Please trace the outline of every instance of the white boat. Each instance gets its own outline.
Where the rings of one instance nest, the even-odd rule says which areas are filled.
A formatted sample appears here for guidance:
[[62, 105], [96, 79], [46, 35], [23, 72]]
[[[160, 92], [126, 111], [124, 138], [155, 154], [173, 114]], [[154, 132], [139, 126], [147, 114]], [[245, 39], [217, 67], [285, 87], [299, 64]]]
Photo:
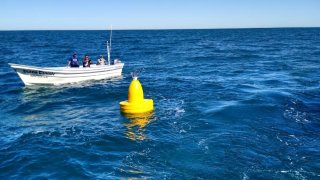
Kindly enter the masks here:
[[40, 67], [23, 65], [10, 63], [9, 64], [17, 73], [25, 85], [46, 85], [50, 84], [55, 85], [79, 82], [89, 80], [97, 80], [106, 79], [114, 77], [121, 76], [124, 64], [118, 61], [114, 61], [116, 62], [112, 65], [93, 65], [83, 68], [81, 65], [79, 68], [63, 67]]
[[121, 76], [124, 63], [117, 59], [114, 60], [114, 64], [110, 64], [111, 41], [112, 33], [112, 28], [111, 26], [110, 37], [110, 45], [108, 40], [107, 45], [108, 65], [90, 65], [90, 67], [84, 67], [80, 66], [79, 68], [71, 67], [40, 67], [23, 65], [10, 63], [9, 64], [17, 73], [25, 85], [46, 85], [50, 84], [55, 85], [70, 83], [74, 83], [89, 80], [97, 80], [106, 79], [114, 77]]

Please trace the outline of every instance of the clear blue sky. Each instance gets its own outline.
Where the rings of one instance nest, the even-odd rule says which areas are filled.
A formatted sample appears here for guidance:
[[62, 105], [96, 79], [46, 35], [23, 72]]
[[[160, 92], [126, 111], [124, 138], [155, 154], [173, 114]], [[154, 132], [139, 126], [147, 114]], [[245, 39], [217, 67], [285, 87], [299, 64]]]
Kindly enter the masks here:
[[59, 29], [107, 29], [111, 23], [115, 29], [163, 29], [200, 28], [239, 28], [262, 27], [320, 27], [320, 0], [156, 0], [52, 0], [0, 0], [0, 30], [45, 30], [50, 29], [54, 30]]

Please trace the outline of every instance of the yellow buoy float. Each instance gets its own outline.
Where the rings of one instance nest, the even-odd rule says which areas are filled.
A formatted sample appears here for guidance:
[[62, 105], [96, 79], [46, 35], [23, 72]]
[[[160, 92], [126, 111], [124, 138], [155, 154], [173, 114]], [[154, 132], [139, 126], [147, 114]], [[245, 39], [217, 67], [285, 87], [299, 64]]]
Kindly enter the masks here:
[[142, 113], [151, 111], [154, 109], [153, 100], [151, 99], [144, 99], [144, 96], [143, 89], [140, 82], [139, 81], [137, 76], [133, 76], [132, 78], [133, 78], [129, 87], [128, 94], [128, 100], [126, 101], [121, 101], [120, 104], [120, 108], [121, 112], [131, 114]]

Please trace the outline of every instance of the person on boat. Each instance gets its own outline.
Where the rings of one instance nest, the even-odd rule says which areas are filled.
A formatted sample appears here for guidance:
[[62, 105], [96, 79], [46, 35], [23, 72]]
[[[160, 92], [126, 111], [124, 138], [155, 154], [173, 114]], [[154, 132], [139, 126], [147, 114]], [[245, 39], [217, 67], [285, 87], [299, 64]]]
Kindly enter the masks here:
[[92, 62], [88, 55], [85, 55], [83, 61], [83, 67], [91, 67], [89, 66], [93, 63]]
[[103, 56], [104, 55], [100, 55], [100, 57], [97, 61], [97, 65], [106, 65], [106, 61]]
[[70, 57], [68, 64], [69, 67], [79, 67], [78, 61], [76, 53], [73, 53], [72, 57]]

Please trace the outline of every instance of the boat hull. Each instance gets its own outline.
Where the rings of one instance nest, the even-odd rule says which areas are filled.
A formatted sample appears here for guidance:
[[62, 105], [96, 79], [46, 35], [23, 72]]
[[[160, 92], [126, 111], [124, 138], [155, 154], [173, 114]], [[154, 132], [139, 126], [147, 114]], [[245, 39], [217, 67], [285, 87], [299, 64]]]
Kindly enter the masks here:
[[89, 69], [89, 67], [85, 68], [81, 67], [77, 68], [63, 67], [53, 67], [55, 68], [49, 67], [39, 67], [14, 64], [8, 63], [17, 73], [25, 85], [57, 85], [71, 83], [73, 83], [90, 80], [97, 80], [106, 79], [114, 77], [121, 76], [124, 64], [120, 63], [112, 65], [98, 65], [100, 66], [92, 65]]

